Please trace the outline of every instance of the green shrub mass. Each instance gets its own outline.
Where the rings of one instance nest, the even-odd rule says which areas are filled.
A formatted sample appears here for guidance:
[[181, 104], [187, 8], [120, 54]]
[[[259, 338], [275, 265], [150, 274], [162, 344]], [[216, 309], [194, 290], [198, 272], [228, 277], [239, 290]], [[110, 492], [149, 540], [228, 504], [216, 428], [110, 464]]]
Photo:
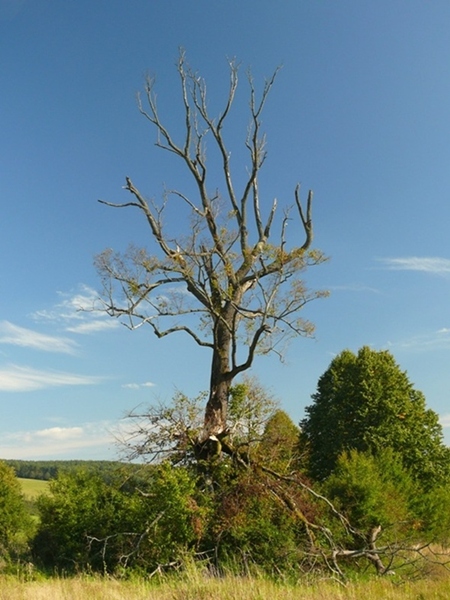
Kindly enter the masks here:
[[309, 471], [312, 477], [319, 480], [324, 479], [332, 473], [342, 452], [353, 450], [376, 453], [389, 446], [399, 454], [404, 465], [423, 486], [431, 488], [440, 483], [447, 483], [450, 478], [450, 449], [444, 445], [441, 427], [436, 412], [426, 408], [425, 398], [421, 392], [414, 389], [405, 372], [401, 371], [393, 356], [388, 351], [376, 351], [364, 346], [356, 355], [347, 349], [333, 359], [329, 367], [319, 380], [316, 393], [312, 396], [314, 403], [306, 408], [307, 417], [301, 423], [304, 437], [309, 449]]
[[13, 469], [0, 460], [0, 566], [9, 567], [12, 561], [18, 559], [26, 554], [28, 550], [28, 543], [33, 533], [33, 522], [31, 517], [26, 510], [25, 500], [22, 494], [20, 483], [15, 476]]
[[[444, 444], [436, 413], [426, 408], [424, 396], [415, 390], [389, 353], [364, 348], [356, 355], [346, 350], [334, 359], [320, 380], [313, 402], [299, 428], [255, 380], [247, 380], [232, 390], [228, 437], [218, 441], [219, 452], [202, 461], [190, 445], [191, 433], [200, 429], [198, 402], [177, 393], [172, 407], [161, 407], [161, 419], [152, 411], [145, 444], [145, 420], [139, 419], [139, 447], [141, 456], [156, 459], [152, 446], [164, 450], [164, 457], [142, 464], [81, 462], [58, 463], [44, 495], [25, 501], [12, 466], [0, 462], [0, 545], [3, 569], [20, 562], [51, 573], [96, 573], [120, 576], [159, 574], [188, 568], [192, 564], [211, 575], [263, 575], [297, 581], [302, 577], [329, 576], [348, 579], [359, 573], [395, 574], [411, 578], [428, 573], [444, 560], [435, 549], [449, 547], [450, 517], [450, 477], [449, 450]], [[48, 474], [50, 465], [24, 463], [14, 465], [15, 472]]]
[[105, 481], [100, 474], [81, 469], [63, 474], [50, 485], [50, 494], [43, 495], [38, 502], [41, 518], [39, 530], [33, 544], [34, 558], [44, 566], [50, 568], [103, 571], [111, 572], [118, 568], [133, 566], [153, 569], [177, 558], [179, 554], [195, 545], [198, 535], [196, 528], [196, 519], [201, 520], [201, 511], [194, 499], [193, 489], [194, 483], [185, 470], [173, 468], [167, 463], [154, 468], [147, 468], [145, 480], [142, 475], [135, 482], [129, 477], [125, 480], [120, 470], [113, 481]]

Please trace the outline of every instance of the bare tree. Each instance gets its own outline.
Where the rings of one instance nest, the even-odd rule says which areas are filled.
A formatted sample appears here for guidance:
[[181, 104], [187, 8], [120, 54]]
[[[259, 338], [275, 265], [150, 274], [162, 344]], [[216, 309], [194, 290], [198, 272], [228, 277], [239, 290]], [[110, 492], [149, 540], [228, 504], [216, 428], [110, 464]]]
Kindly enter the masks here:
[[[229, 62], [229, 88], [222, 112], [215, 118], [209, 112], [205, 81], [192, 71], [181, 51], [177, 65], [184, 116], [184, 130], [181, 142], [177, 142], [158, 113], [153, 78], [146, 78], [145, 99], [138, 97], [140, 111], [155, 129], [157, 134], [156, 146], [171, 153], [183, 163], [193, 183], [194, 195], [180, 190], [166, 190], [160, 204], [147, 200], [128, 176], [124, 188], [134, 197], [123, 205], [99, 200], [108, 206], [137, 208], [148, 223], [151, 238], [157, 247], [151, 254], [147, 249], [131, 247], [124, 256], [107, 249], [97, 257], [96, 264], [104, 285], [103, 296], [105, 310], [110, 316], [123, 317], [130, 329], [147, 324], [158, 338], [177, 332], [185, 332], [199, 345], [210, 349], [212, 354], [209, 396], [206, 406], [202, 442], [213, 436], [225, 437], [227, 430], [227, 410], [230, 388], [234, 378], [251, 367], [257, 351], [283, 353], [279, 342], [291, 336], [312, 334], [314, 325], [300, 317], [299, 311], [310, 301], [326, 293], [309, 291], [300, 277], [307, 267], [321, 263], [324, 259], [322, 253], [313, 249], [312, 194], [310, 190], [304, 207], [300, 201], [300, 185], [294, 189], [292, 205], [278, 214], [276, 200], [268, 207], [263, 207], [258, 182], [259, 174], [266, 158], [266, 141], [261, 129], [261, 115], [279, 69], [267, 80], [258, 99], [252, 76], [248, 73], [250, 122], [244, 140], [248, 156], [247, 172], [244, 181], [234, 175], [235, 169], [224, 133], [237, 92], [239, 65], [234, 61]], [[163, 219], [173, 201], [188, 210], [189, 218], [181, 233], [174, 233]], [[293, 242], [288, 239], [287, 224], [296, 217], [300, 225]], [[222, 182], [212, 181], [218, 172]]]

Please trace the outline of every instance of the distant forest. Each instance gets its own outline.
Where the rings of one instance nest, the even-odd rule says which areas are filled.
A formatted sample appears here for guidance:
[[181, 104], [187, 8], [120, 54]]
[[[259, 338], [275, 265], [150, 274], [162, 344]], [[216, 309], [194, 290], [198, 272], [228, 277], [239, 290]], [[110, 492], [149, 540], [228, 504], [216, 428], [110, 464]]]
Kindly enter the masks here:
[[59, 473], [63, 471], [67, 472], [81, 467], [98, 472], [106, 473], [112, 470], [116, 470], [120, 468], [130, 468], [129, 464], [126, 465], [117, 461], [74, 460], [45, 460], [41, 461], [25, 460], [3, 460], [7, 465], [13, 468], [17, 477], [26, 479], [49, 480], [57, 478]]

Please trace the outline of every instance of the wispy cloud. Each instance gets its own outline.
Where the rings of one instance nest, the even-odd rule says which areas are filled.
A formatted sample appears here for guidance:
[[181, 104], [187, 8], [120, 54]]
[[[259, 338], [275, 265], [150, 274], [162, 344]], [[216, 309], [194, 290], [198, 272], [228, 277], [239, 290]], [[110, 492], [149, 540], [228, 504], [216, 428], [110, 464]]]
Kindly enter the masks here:
[[379, 260], [385, 264], [388, 269], [393, 270], [401, 270], [416, 271], [439, 275], [445, 275], [450, 274], [450, 259], [438, 257], [404, 257], [402, 258], [384, 258]]
[[25, 392], [54, 387], [88, 385], [94, 385], [101, 382], [103, 378], [97, 377], [80, 375], [57, 371], [51, 371], [39, 370], [24, 366], [14, 365], [9, 365], [0, 369], [0, 391], [7, 392]]
[[345, 285], [329, 286], [330, 291], [342, 291], [351, 292], [366, 293], [370, 293], [381, 294], [380, 290], [373, 287], [360, 284], [349, 284]]
[[83, 311], [92, 311], [99, 308], [97, 304], [98, 300], [98, 295], [93, 289], [86, 285], [81, 284], [76, 292], [58, 292], [58, 296], [60, 297], [60, 301], [55, 304], [52, 309], [38, 311], [33, 314], [34, 318], [45, 319], [53, 321], [83, 319]]
[[442, 427], [445, 428], [449, 428], [450, 426], [450, 414], [446, 413], [448, 414], [442, 415], [440, 416], [439, 421]]
[[49, 352], [73, 354], [78, 346], [75, 342], [67, 338], [63, 337], [46, 335], [30, 329], [24, 328], [7, 321], [0, 321], [0, 343], [24, 347]]
[[389, 341], [387, 345], [390, 348], [403, 350], [424, 351], [443, 350], [450, 349], [450, 328], [442, 328], [437, 330], [397, 341]]
[[79, 426], [65, 427], [54, 427], [31, 431], [22, 431], [11, 433], [2, 433], [0, 445], [0, 456], [4, 458], [21, 459], [35, 459], [43, 457], [55, 457], [74, 452], [78, 454], [83, 450], [91, 449], [92, 455], [98, 448], [104, 446], [105, 452], [115, 445], [116, 437], [110, 432], [114, 425], [106, 421], [97, 423], [86, 423]]
[[77, 325], [67, 326], [65, 330], [72, 333], [83, 334], [89, 334], [114, 328], [118, 327], [118, 322], [112, 319], [108, 320], [102, 319], [97, 319], [86, 322], [83, 322]]
[[143, 383], [130, 383], [122, 385], [123, 388], [127, 389], [138, 390], [144, 388], [154, 387], [155, 385], [154, 383], [150, 382], [145, 382]]
[[69, 332], [79, 334], [89, 334], [114, 328], [119, 326], [119, 321], [112, 319], [102, 311], [97, 292], [88, 286], [84, 285], [80, 285], [79, 290], [73, 293], [59, 292], [60, 301], [55, 304], [51, 309], [40, 310], [33, 313], [32, 316], [36, 321], [45, 321], [55, 323]]

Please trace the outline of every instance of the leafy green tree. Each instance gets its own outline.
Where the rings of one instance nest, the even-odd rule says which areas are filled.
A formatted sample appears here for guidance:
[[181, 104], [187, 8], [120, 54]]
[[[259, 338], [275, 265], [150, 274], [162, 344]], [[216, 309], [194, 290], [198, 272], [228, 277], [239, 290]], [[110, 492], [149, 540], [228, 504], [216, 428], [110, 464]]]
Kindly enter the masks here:
[[5, 560], [17, 558], [27, 551], [29, 538], [32, 532], [32, 521], [27, 511], [24, 499], [21, 490], [20, 484], [15, 475], [15, 471], [0, 460], [0, 556]]
[[450, 479], [450, 449], [444, 445], [441, 427], [436, 412], [426, 408], [425, 398], [421, 392], [414, 389], [407, 376], [400, 368], [389, 351], [376, 351], [364, 346], [356, 355], [347, 349], [335, 357], [326, 371], [319, 379], [317, 391], [312, 397], [315, 402], [306, 408], [307, 417], [301, 422], [302, 431], [308, 445], [310, 474], [314, 479], [323, 480], [333, 471], [342, 452], [354, 449], [363, 452], [369, 451], [376, 454], [383, 448], [390, 447], [401, 455], [404, 465], [426, 489]]
[[228, 427], [237, 443], [242, 440], [250, 443], [261, 436], [267, 421], [273, 414], [278, 404], [267, 390], [259, 382], [255, 377], [244, 377], [243, 380], [232, 387], [230, 393]]
[[258, 449], [260, 459], [264, 460], [264, 464], [269, 465], [276, 470], [282, 472], [288, 471], [298, 467], [298, 443], [300, 430], [285, 411], [279, 409], [273, 413], [267, 421]]

